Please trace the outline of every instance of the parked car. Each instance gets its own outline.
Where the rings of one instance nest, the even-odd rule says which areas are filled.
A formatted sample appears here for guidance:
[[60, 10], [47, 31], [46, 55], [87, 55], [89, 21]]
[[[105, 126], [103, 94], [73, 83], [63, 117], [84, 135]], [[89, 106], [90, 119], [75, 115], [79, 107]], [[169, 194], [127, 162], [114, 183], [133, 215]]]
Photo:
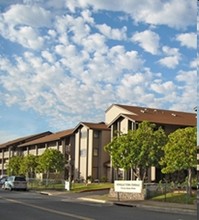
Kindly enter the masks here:
[[2, 176], [0, 179], [0, 188], [3, 186], [7, 178], [7, 176]]
[[2, 188], [10, 190], [25, 190], [26, 192], [27, 188], [27, 182], [25, 178], [26, 177], [20, 176], [9, 176], [4, 183]]

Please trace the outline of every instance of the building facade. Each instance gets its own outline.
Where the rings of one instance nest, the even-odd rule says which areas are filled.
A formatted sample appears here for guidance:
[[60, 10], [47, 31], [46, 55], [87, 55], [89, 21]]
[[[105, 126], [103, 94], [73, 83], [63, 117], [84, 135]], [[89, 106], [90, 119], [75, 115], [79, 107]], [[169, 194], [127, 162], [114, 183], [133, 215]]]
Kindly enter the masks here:
[[[48, 148], [51, 149], [56, 149], [63, 153], [67, 163], [65, 164], [63, 178], [67, 179], [70, 178], [73, 180], [81, 181], [85, 181], [89, 178], [96, 180], [104, 180], [113, 181], [115, 178], [115, 171], [111, 164], [111, 159], [108, 153], [103, 148], [112, 140], [115, 135], [127, 133], [130, 130], [135, 130], [142, 121], [148, 121], [162, 127], [167, 135], [179, 128], [191, 127], [196, 126], [196, 113], [191, 113], [150, 108], [143, 107], [113, 104], [105, 112], [105, 122], [98, 123], [80, 122], [75, 128], [53, 133], [49, 131], [13, 140], [0, 145], [0, 175], [6, 174], [6, 165], [11, 157], [18, 155], [26, 155], [31, 154], [39, 156]], [[151, 167], [148, 173], [148, 181], [157, 181], [159, 178], [158, 173], [159, 173], [156, 167]], [[125, 172], [121, 170], [123, 179], [133, 179], [131, 171]]]
[[[179, 128], [192, 127], [196, 126], [197, 122], [196, 115], [195, 113], [191, 113], [175, 111], [171, 111], [167, 110], [151, 108], [132, 106], [113, 104], [106, 110], [105, 115], [105, 122], [110, 129], [111, 127], [111, 139], [116, 135], [121, 134], [125, 134], [130, 130], [134, 130], [138, 128], [139, 123], [146, 121], [156, 124], [158, 127], [162, 127], [167, 135], [173, 132]], [[151, 167], [149, 171], [147, 176], [149, 182], [153, 181], [157, 181], [161, 178], [161, 174], [156, 167]], [[130, 170], [127, 172], [121, 171], [120, 176], [124, 179], [129, 179], [134, 178]], [[113, 168], [111, 168], [112, 170], [110, 174], [110, 178], [112, 181], [118, 176]]]
[[89, 177], [95, 180], [100, 180], [109, 176], [109, 168], [107, 164], [110, 160], [108, 153], [104, 151], [104, 146], [110, 142], [110, 130], [105, 123], [92, 123], [82, 122], [74, 129], [75, 141], [75, 163], [74, 172], [75, 174], [74, 179], [78, 181], [86, 181]]
[[2, 144], [0, 144], [0, 175], [5, 175], [6, 173], [6, 165], [11, 157], [18, 155], [19, 155], [18, 146], [21, 144], [27, 143], [27, 142], [35, 140], [39, 138], [47, 136], [53, 133], [49, 131], [48, 131], [46, 132], [45, 132], [28, 136], [16, 139]]
[[18, 150], [19, 154], [25, 156], [29, 154], [36, 155], [34, 156], [39, 156], [44, 153], [45, 149], [54, 149], [58, 150], [63, 154], [65, 159], [66, 159], [67, 163], [65, 166], [64, 171], [60, 176], [60, 178], [68, 179], [68, 178], [73, 176], [74, 156], [74, 140], [73, 129], [70, 129], [62, 131], [55, 133], [53, 133], [47, 136], [40, 138], [18, 145]]

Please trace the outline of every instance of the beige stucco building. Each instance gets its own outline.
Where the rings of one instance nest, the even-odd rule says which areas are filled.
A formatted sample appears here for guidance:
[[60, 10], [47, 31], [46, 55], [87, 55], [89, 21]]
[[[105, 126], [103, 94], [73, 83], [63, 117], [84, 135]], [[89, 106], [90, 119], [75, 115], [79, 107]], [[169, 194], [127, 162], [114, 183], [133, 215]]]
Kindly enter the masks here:
[[62, 178], [67, 179], [69, 178], [69, 175], [73, 176], [72, 169], [73, 171], [74, 159], [74, 140], [73, 129], [69, 129], [67, 130], [62, 131], [55, 133], [53, 133], [47, 136], [42, 137], [22, 144], [18, 145], [18, 151], [21, 155], [25, 156], [29, 154], [30, 154], [38, 156], [42, 154], [47, 149], [55, 149], [60, 151], [64, 156], [67, 162], [68, 161], [70, 160], [70, 164], [71, 166], [69, 171], [69, 166], [66, 164]]
[[2, 144], [0, 144], [0, 175], [2, 175], [6, 174], [6, 165], [11, 157], [18, 155], [19, 155], [18, 146], [21, 144], [28, 143], [26, 142], [32, 141], [39, 138], [47, 136], [53, 133], [49, 131], [48, 131], [46, 132], [45, 132], [28, 136], [19, 138]]
[[[138, 128], [139, 123], [145, 120], [154, 123], [158, 126], [161, 126], [165, 131], [168, 134], [176, 130], [176, 129], [191, 126], [196, 126], [196, 113], [191, 113], [151, 108], [125, 105], [113, 104], [105, 111], [105, 122], [97, 123], [80, 122], [75, 128], [62, 131], [56, 133], [46, 132], [25, 137], [10, 141], [0, 145], [0, 174], [6, 174], [6, 165], [11, 157], [15, 155], [26, 155], [30, 154], [37, 155], [41, 155], [47, 148], [56, 149], [63, 153], [66, 159], [71, 162], [69, 167], [67, 163], [65, 167], [64, 178], [70, 177], [75, 180], [87, 180], [88, 176], [95, 180], [107, 179], [112, 182], [115, 178], [115, 172], [111, 165], [111, 160], [109, 154], [104, 150], [104, 146], [110, 142], [115, 134], [128, 133], [128, 130], [133, 130]], [[154, 181], [159, 178], [157, 168], [151, 167], [148, 173], [148, 181]], [[133, 177], [132, 172], [125, 172], [121, 171], [124, 179], [129, 179]]]
[[75, 173], [74, 179], [79, 181], [84, 181], [88, 179], [88, 177], [92, 177], [93, 180], [100, 180], [105, 177], [106, 179], [109, 175], [109, 168], [107, 165], [110, 160], [108, 153], [104, 151], [104, 146], [110, 142], [110, 130], [105, 123], [92, 123], [82, 122], [74, 129], [75, 141], [75, 158], [74, 175]]
[[[120, 134], [124, 134], [128, 132], [128, 130], [134, 130], [138, 128], [138, 124], [144, 121], [148, 121], [162, 127], [167, 135], [168, 134], [174, 131], [179, 128], [183, 128], [191, 126], [191, 127], [196, 126], [196, 115], [194, 111], [194, 113], [190, 113], [177, 111], [167, 110], [152, 108], [133, 106], [121, 105], [117, 104], [113, 104], [106, 110], [105, 115], [105, 122], [110, 129], [111, 127], [111, 140], [114, 135]], [[148, 173], [148, 181], [157, 181], [160, 177], [157, 176], [159, 173], [155, 167], [151, 167]], [[123, 172], [123, 179], [129, 179], [133, 177], [133, 175], [130, 171], [128, 172]], [[110, 179], [115, 179], [115, 172], [113, 168], [112, 170]]]

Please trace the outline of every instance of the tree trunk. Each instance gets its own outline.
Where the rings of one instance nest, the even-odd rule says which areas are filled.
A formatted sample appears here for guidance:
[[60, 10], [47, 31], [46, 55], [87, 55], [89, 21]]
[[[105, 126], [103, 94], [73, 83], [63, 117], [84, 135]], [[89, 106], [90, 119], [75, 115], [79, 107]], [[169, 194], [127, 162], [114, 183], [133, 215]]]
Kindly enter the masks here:
[[139, 179], [139, 174], [137, 168], [132, 168], [134, 175], [136, 178], [137, 179]]
[[143, 168], [143, 172], [142, 179], [140, 179], [144, 182], [146, 177], [147, 169], [148, 168]]
[[190, 197], [192, 194], [191, 184], [192, 182], [192, 170], [190, 167], [188, 170], [188, 174], [187, 187], [187, 192]]

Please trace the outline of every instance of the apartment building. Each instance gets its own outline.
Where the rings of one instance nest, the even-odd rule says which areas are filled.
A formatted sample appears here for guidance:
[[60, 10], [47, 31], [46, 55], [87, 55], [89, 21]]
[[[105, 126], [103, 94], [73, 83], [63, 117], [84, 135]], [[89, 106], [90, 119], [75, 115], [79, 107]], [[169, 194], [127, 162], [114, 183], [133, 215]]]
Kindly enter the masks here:
[[[47, 148], [56, 149], [63, 153], [66, 159], [70, 161], [70, 171], [67, 163], [63, 177], [67, 179], [71, 174], [71, 178], [75, 180], [87, 180], [88, 176], [95, 180], [105, 178], [112, 182], [115, 177], [115, 170], [112, 168], [110, 156], [104, 150], [104, 146], [110, 142], [114, 136], [120, 133], [126, 133], [130, 130], [137, 129], [139, 124], [143, 121], [148, 121], [162, 127], [165, 131], [167, 135], [179, 128], [184, 128], [190, 126], [196, 126], [196, 113], [191, 113], [143, 107], [113, 104], [105, 111], [105, 122], [98, 123], [84, 122], [80, 122], [75, 128], [53, 133], [49, 131], [13, 140], [0, 145], [0, 174], [6, 174], [6, 164], [12, 156], [19, 155], [26, 155], [30, 154], [37, 155], [41, 155]], [[157, 181], [160, 177], [160, 173], [156, 167], [151, 167], [148, 173], [148, 181]], [[122, 171], [122, 178], [129, 179], [133, 176], [130, 171], [126, 172]]]
[[19, 155], [18, 148], [19, 145], [22, 144], [26, 143], [30, 141], [32, 141], [39, 138], [47, 136], [53, 133], [49, 131], [48, 131], [46, 132], [45, 132], [28, 136], [19, 138], [2, 144], [0, 144], [0, 174], [2, 175], [6, 174], [6, 165], [11, 157], [16, 156], [14, 155]]
[[[196, 126], [197, 122], [196, 115], [195, 113], [190, 113], [177, 111], [167, 110], [152, 108], [132, 106], [116, 104], [112, 104], [105, 112], [105, 122], [110, 129], [111, 127], [111, 139], [116, 135], [123, 133], [124, 134], [128, 132], [128, 130], [134, 130], [138, 128], [138, 124], [144, 121], [148, 121], [162, 127], [167, 135], [168, 134], [174, 131], [179, 128], [183, 128], [191, 126], [191, 127]], [[148, 173], [148, 181], [156, 181], [160, 178], [158, 170], [152, 166]], [[123, 178], [129, 179], [134, 175], [129, 171], [129, 173], [123, 172]], [[113, 168], [112, 170], [110, 179], [114, 180], [115, 176], [115, 172]]]
[[74, 161], [74, 151], [75, 153], [74, 146], [74, 140], [73, 129], [69, 129], [67, 130], [62, 131], [55, 133], [53, 133], [47, 136], [42, 137], [22, 144], [19, 144], [17, 148], [20, 155], [26, 156], [26, 155], [30, 154], [38, 156], [42, 154], [43, 154], [46, 149], [55, 149], [60, 151], [64, 156], [67, 162], [70, 160], [70, 164], [71, 166], [69, 171], [69, 166], [65, 166], [64, 172], [60, 178], [68, 179], [69, 175], [73, 176], [72, 169], [73, 171]]
[[74, 175], [75, 173], [74, 179], [84, 181], [90, 177], [94, 180], [100, 180], [104, 177], [106, 178], [110, 176], [110, 168], [108, 165], [110, 161], [110, 158], [107, 152], [104, 151], [104, 146], [110, 142], [110, 130], [104, 122], [100, 123], [96, 123], [80, 122], [74, 130], [75, 140], [75, 158]]

